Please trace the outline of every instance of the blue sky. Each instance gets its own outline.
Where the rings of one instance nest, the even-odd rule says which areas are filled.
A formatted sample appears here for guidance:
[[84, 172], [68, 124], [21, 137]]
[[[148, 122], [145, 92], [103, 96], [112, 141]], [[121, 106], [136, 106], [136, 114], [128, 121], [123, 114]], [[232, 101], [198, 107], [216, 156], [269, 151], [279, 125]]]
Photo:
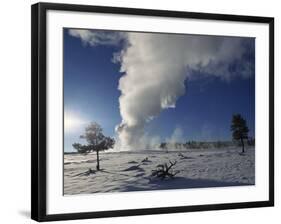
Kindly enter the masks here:
[[[190, 77], [185, 80], [185, 93], [178, 97], [175, 108], [169, 108], [162, 110], [160, 114], [145, 125], [145, 132], [152, 136], [158, 136], [163, 140], [170, 137], [177, 128], [182, 131], [182, 139], [187, 141], [192, 140], [212, 141], [219, 140], [231, 140], [230, 126], [232, 114], [236, 113], [240, 113], [247, 121], [250, 131], [249, 135], [254, 137], [255, 121], [255, 75], [247, 76], [241, 76], [237, 75], [230, 79], [225, 80], [218, 76], [209, 74], [214, 72], [214, 68], [208, 70], [208, 66], [204, 69], [191, 70]], [[121, 123], [122, 119], [118, 100], [121, 94], [118, 88], [119, 80], [124, 74], [120, 72], [120, 63], [113, 63], [112, 60], [114, 52], [120, 52], [124, 47], [124, 43], [118, 39], [118, 43], [88, 44], [76, 36], [70, 35], [69, 30], [64, 28], [64, 105], [65, 117], [70, 116], [72, 120], [77, 120], [78, 122], [72, 122], [70, 126], [70, 130], [65, 130], [64, 140], [65, 142], [65, 151], [73, 151], [71, 144], [77, 142], [81, 142], [79, 136], [88, 122], [94, 121], [100, 124], [104, 131], [105, 135], [115, 136], [115, 126]], [[248, 62], [253, 68], [255, 63], [254, 54], [254, 39], [245, 38], [245, 42], [241, 41], [245, 52], [241, 55], [241, 60], [235, 60], [228, 62], [227, 68], [236, 73], [243, 69], [243, 63]]]

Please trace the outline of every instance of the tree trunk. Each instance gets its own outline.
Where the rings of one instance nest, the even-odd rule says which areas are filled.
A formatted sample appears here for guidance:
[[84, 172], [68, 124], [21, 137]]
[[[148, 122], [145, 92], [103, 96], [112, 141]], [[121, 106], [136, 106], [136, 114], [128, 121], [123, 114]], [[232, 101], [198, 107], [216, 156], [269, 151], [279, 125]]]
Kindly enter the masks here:
[[97, 159], [97, 167], [96, 165], [97, 170], [100, 170], [99, 159], [99, 150], [96, 151]]
[[243, 138], [241, 138], [242, 148], [242, 153], [244, 153], [245, 152], [244, 147], [244, 143]]

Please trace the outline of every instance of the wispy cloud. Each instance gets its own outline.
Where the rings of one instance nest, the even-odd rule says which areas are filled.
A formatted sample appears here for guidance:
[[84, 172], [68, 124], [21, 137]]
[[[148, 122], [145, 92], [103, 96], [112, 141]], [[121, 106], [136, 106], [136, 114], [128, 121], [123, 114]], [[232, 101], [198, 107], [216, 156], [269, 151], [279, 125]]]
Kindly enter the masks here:
[[119, 45], [122, 41], [126, 39], [126, 33], [121, 32], [101, 31], [95, 31], [84, 29], [69, 29], [69, 35], [80, 38], [83, 43], [85, 44], [89, 44], [90, 46], [105, 45]]

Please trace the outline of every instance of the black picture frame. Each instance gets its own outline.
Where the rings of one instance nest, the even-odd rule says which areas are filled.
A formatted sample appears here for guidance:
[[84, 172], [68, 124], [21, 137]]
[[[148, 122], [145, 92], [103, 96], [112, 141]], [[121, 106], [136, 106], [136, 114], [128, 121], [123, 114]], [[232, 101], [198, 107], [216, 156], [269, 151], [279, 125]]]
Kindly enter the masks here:
[[[174, 11], [169, 11], [145, 9], [110, 7], [66, 4], [44, 3], [32, 4], [32, 16], [31, 20], [32, 30], [32, 42], [31, 57], [32, 61], [31, 70], [32, 76], [31, 91], [32, 95], [31, 116], [32, 137], [31, 174], [32, 178], [31, 183], [31, 218], [37, 221], [72, 220], [77, 219], [140, 215], [185, 212], [228, 209], [247, 208], [274, 206], [274, 18], [266, 17], [231, 15]], [[46, 34], [46, 14], [48, 10], [57, 10], [81, 12], [95, 12], [116, 14], [167, 17], [185, 18], [223, 21], [246, 22], [269, 24], [269, 106], [269, 187], [269, 200], [263, 201], [236, 203], [214, 204], [190, 206], [165, 207], [153, 208], [107, 211], [60, 214], [52, 214], [50, 215], [46, 213], [46, 191], [46, 146], [47, 142], [46, 137], [47, 119], [46, 108]]]

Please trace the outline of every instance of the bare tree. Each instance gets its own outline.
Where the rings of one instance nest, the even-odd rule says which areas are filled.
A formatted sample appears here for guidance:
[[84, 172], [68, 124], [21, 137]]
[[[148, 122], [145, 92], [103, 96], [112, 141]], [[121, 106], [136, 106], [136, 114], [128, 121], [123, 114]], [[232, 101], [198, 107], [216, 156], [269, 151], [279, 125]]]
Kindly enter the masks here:
[[114, 139], [109, 137], [103, 136], [105, 135], [101, 132], [103, 131], [101, 127], [98, 123], [94, 122], [91, 122], [85, 129], [85, 130], [84, 134], [80, 136], [81, 139], [85, 139], [88, 144], [87, 145], [83, 145], [79, 143], [74, 143], [72, 146], [80, 153], [96, 152], [97, 158], [97, 167], [96, 165], [97, 170], [100, 170], [100, 165], [99, 152], [105, 150], [109, 149], [113, 147], [115, 143]]

